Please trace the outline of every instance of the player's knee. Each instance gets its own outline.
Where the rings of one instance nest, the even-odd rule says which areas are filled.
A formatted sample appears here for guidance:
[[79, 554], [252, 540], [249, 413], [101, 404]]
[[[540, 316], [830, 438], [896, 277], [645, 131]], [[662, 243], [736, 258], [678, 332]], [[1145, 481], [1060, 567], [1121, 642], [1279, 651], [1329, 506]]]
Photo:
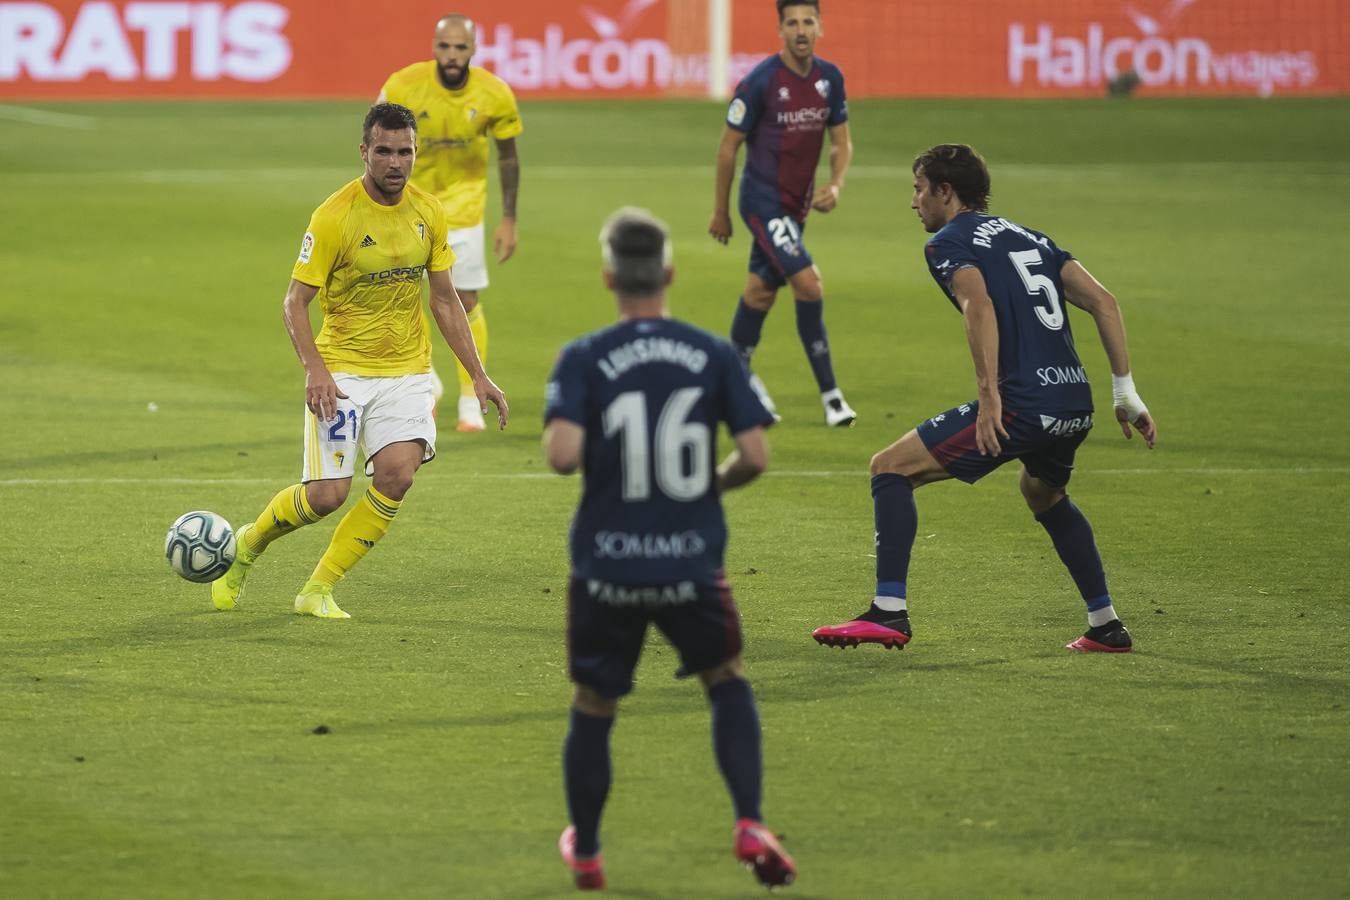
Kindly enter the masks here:
[[347, 498], [351, 482], [347, 479], [309, 482], [306, 487], [306, 499], [314, 512], [321, 516], [326, 516], [341, 508]]
[[813, 266], [794, 276], [792, 283], [795, 299], [805, 302], [820, 302], [823, 298], [823, 281], [818, 270]]
[[389, 472], [380, 473], [372, 481], [375, 488], [382, 495], [394, 501], [402, 501], [412, 486], [416, 469], [399, 469]]
[[1048, 484], [1032, 476], [1024, 468], [1018, 485], [1031, 512], [1037, 515], [1044, 513], [1053, 507], [1064, 498], [1067, 494], [1064, 488]]
[[870, 475], [875, 476], [883, 474], [894, 474], [908, 476], [913, 474], [905, 464], [903, 456], [896, 452], [895, 448], [891, 447], [874, 454], [870, 463]]
[[700, 672], [699, 676], [705, 688], [710, 689], [718, 684], [731, 680], [746, 677], [742, 658], [738, 655], [709, 669]]
[[750, 308], [760, 312], [767, 312], [773, 307], [777, 293], [767, 288], [747, 288], [744, 294], [744, 301]]
[[459, 290], [458, 294], [466, 314], [470, 312], [478, 305], [478, 291]]
[[577, 684], [573, 704], [574, 708], [587, 715], [607, 718], [617, 715], [618, 701], [613, 698], [606, 697], [590, 687]]
[[1066, 493], [1062, 491], [1058, 491], [1048, 495], [1043, 495], [1034, 497], [1030, 496], [1026, 496], [1027, 505], [1030, 511], [1037, 516], [1044, 514], [1054, 507], [1058, 502], [1066, 497]]

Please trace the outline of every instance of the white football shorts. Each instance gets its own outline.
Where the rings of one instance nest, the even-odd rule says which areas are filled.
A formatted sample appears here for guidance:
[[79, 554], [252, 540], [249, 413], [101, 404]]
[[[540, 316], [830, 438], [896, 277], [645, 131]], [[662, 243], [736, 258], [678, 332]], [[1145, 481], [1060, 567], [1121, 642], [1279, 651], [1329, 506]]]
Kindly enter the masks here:
[[448, 243], [456, 258], [451, 270], [452, 281], [457, 290], [479, 291], [487, 288], [489, 283], [485, 253], [485, 225], [481, 222], [475, 226], [462, 229], [453, 229], [448, 232]]
[[333, 377], [340, 391], [349, 396], [337, 399], [337, 416], [324, 421], [305, 408], [303, 482], [354, 477], [358, 454], [365, 459], [364, 473], [369, 476], [373, 473], [372, 457], [388, 444], [407, 441], [420, 441], [424, 444], [423, 464], [436, 456], [436, 425], [432, 415], [433, 399], [430, 373], [387, 377], [373, 377], [334, 372]]

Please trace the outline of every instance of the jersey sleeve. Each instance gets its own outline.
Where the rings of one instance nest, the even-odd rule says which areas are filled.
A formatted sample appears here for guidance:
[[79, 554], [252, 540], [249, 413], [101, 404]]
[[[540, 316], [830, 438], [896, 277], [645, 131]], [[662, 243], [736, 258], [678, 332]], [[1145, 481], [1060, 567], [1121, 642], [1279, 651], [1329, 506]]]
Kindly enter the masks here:
[[313, 214], [303, 239], [299, 254], [292, 272], [292, 279], [321, 289], [327, 284], [340, 252], [341, 235], [336, 219], [323, 208]]
[[973, 248], [949, 237], [939, 237], [932, 238], [925, 246], [925, 258], [931, 275], [945, 293], [951, 296], [951, 281], [956, 272], [969, 267], [979, 268], [979, 261]]
[[762, 114], [763, 100], [763, 92], [759, 88], [758, 83], [748, 76], [738, 84], [726, 116], [726, 124], [733, 129], [745, 133], [752, 131]]
[[448, 220], [443, 206], [439, 203], [433, 203], [432, 207], [431, 226], [431, 251], [427, 267], [428, 271], [435, 272], [445, 271], [452, 268], [456, 260], [456, 256], [450, 246], [448, 232]]
[[1046, 240], [1052, 259], [1052, 263], [1056, 271], [1060, 270], [1070, 261], [1075, 259], [1075, 256], [1069, 251], [1059, 246], [1051, 239], [1047, 236], [1042, 235]]
[[831, 80], [833, 84], [829, 97], [830, 116], [827, 122], [828, 127], [832, 127], [846, 123], [848, 118], [847, 100], [843, 72], [837, 68], [833, 70]]
[[723, 417], [728, 426], [730, 433], [734, 436], [755, 427], [767, 427], [773, 424], [774, 419], [749, 383], [750, 371], [738, 352], [729, 344], [721, 343], [720, 347], [723, 363], [722, 395]]
[[497, 107], [492, 125], [492, 134], [495, 140], [504, 140], [516, 137], [523, 132], [523, 125], [516, 99], [509, 87], [503, 84], [497, 100]]
[[389, 102], [402, 104], [400, 85], [396, 73], [390, 75], [381, 87], [381, 93], [384, 97], [386, 102]]
[[549, 378], [546, 388], [544, 419], [545, 424], [556, 418], [568, 420], [584, 428], [586, 424], [586, 406], [587, 398], [584, 354], [580, 345], [573, 343], [563, 348]]

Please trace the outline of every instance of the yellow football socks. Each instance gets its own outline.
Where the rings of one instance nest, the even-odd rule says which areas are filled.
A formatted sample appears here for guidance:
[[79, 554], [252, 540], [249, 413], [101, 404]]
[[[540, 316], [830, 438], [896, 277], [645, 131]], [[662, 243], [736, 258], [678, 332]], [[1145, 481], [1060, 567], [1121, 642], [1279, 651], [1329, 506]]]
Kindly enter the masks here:
[[[483, 305], [481, 301], [473, 310], [467, 313], [468, 322], [477, 347], [479, 357], [485, 367], [487, 358], [488, 346], [488, 332]], [[470, 397], [475, 396], [472, 380], [464, 367], [456, 359], [456, 366], [461, 396]]]
[[338, 524], [329, 546], [317, 565], [306, 586], [324, 586], [330, 590], [386, 533], [401, 504], [384, 496], [372, 486]]
[[254, 555], [261, 553], [273, 541], [303, 526], [315, 523], [324, 517], [314, 511], [307, 500], [305, 484], [298, 484], [283, 489], [276, 495], [254, 523], [254, 528], [242, 531], [247, 550]]

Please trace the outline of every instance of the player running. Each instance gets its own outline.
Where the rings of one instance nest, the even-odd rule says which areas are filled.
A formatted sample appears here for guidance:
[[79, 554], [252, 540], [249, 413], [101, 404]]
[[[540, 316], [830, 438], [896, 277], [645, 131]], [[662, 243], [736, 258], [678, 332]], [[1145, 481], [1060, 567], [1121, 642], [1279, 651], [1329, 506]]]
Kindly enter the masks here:
[[[783, 49], [760, 64], [737, 86], [717, 154], [714, 210], [708, 233], [725, 245], [733, 233], [729, 210], [729, 195], [740, 144], [748, 145], [740, 191], [739, 210], [752, 236], [748, 280], [731, 325], [731, 339], [748, 364], [760, 340], [763, 324], [781, 286], [789, 285], [796, 300], [797, 329], [820, 392], [826, 425], [850, 427], [857, 417], [836, 383], [823, 315], [822, 278], [803, 242], [805, 221], [811, 209], [827, 214], [836, 207], [852, 155], [843, 75], [837, 66], [813, 55], [821, 31], [819, 2], [776, 1]], [[830, 137], [830, 182], [814, 190], [816, 169], [827, 129]], [[760, 378], [751, 376], [758, 395], [777, 420], [775, 408]]]
[[969, 146], [943, 144], [920, 154], [913, 163], [914, 191], [911, 204], [930, 234], [924, 253], [932, 276], [963, 316], [977, 379], [978, 399], [932, 417], [871, 459], [876, 541], [876, 596], [867, 611], [851, 622], [818, 628], [813, 635], [820, 644], [843, 647], [867, 642], [902, 648], [912, 635], [907, 609], [907, 574], [917, 527], [914, 488], [954, 477], [971, 484], [1008, 461], [1021, 461], [1021, 491], [1036, 520], [1045, 528], [1087, 606], [1089, 629], [1066, 647], [1077, 651], [1126, 652], [1132, 648], [1131, 636], [1115, 612], [1091, 526], [1066, 493], [1076, 451], [1093, 425], [1093, 403], [1087, 376], [1077, 355], [1063, 299], [1091, 314], [1112, 369], [1114, 414], [1126, 439], [1136, 427], [1151, 450], [1157, 438], [1156, 425], [1134, 388], [1121, 312], [1115, 299], [1079, 262], [1044, 235], [987, 212], [991, 181], [984, 160]]
[[[465, 309], [480, 356], [486, 364], [489, 331], [478, 293], [488, 287], [484, 226], [487, 189], [488, 135], [495, 141], [503, 211], [494, 236], [494, 258], [501, 264], [513, 256], [517, 242], [516, 214], [520, 169], [515, 139], [524, 129], [511, 87], [492, 73], [469, 63], [476, 50], [476, 24], [465, 15], [452, 14], [437, 20], [433, 45], [434, 59], [415, 63], [389, 75], [376, 102], [396, 102], [416, 111], [419, 134], [418, 164], [411, 177], [414, 185], [436, 196], [445, 207], [455, 261], [451, 277]], [[457, 363], [459, 390], [457, 431], [482, 432], [486, 425], [468, 370]], [[439, 400], [441, 386], [433, 368], [433, 385]]]
[[[329, 546], [294, 602], [294, 612], [325, 618], [351, 618], [334, 601], [333, 588], [387, 532], [420, 466], [435, 457], [436, 429], [431, 413], [430, 344], [421, 302], [423, 272], [430, 285], [431, 310], [444, 339], [471, 373], [481, 412], [489, 400], [497, 407], [499, 427], [506, 428], [508, 412], [505, 396], [485, 373], [449, 273], [455, 258], [448, 245], [445, 213], [435, 197], [407, 183], [416, 157], [416, 119], [406, 107], [387, 103], [373, 106], [365, 117], [360, 151], [366, 172], [330, 196], [312, 215], [283, 304], [284, 321], [305, 373], [304, 459], [301, 482], [280, 491], [256, 519], [239, 530], [235, 563], [210, 589], [216, 609], [235, 608], [252, 565], [272, 542], [339, 509], [348, 497], [359, 451], [372, 481], [357, 505], [340, 520]], [[324, 323], [316, 340], [310, 325], [308, 307], [318, 296]]]
[[[549, 466], [562, 474], [584, 471], [583, 495], [570, 532], [571, 571], [567, 636], [570, 675], [577, 686], [563, 755], [566, 792], [571, 822], [560, 838], [560, 852], [580, 889], [604, 887], [598, 828], [610, 785], [610, 733], [621, 697], [629, 693], [649, 623], [656, 625], [680, 653], [679, 678], [697, 674], [708, 692], [716, 757], [736, 810], [733, 853], [766, 885], [785, 885], [795, 878], [795, 865], [761, 821], [761, 732], [753, 693], [744, 673], [739, 616], [722, 568], [727, 532], [719, 494], [752, 481], [768, 464], [763, 428], [773, 420], [750, 386], [746, 368], [730, 343], [667, 316], [665, 291], [672, 278], [670, 241], [666, 226], [644, 211], [626, 207], [610, 217], [601, 234], [605, 281], [618, 303], [620, 323], [575, 340], [564, 348], [548, 383], [544, 441]], [[717, 428], [726, 422], [736, 449], [715, 469]]]

